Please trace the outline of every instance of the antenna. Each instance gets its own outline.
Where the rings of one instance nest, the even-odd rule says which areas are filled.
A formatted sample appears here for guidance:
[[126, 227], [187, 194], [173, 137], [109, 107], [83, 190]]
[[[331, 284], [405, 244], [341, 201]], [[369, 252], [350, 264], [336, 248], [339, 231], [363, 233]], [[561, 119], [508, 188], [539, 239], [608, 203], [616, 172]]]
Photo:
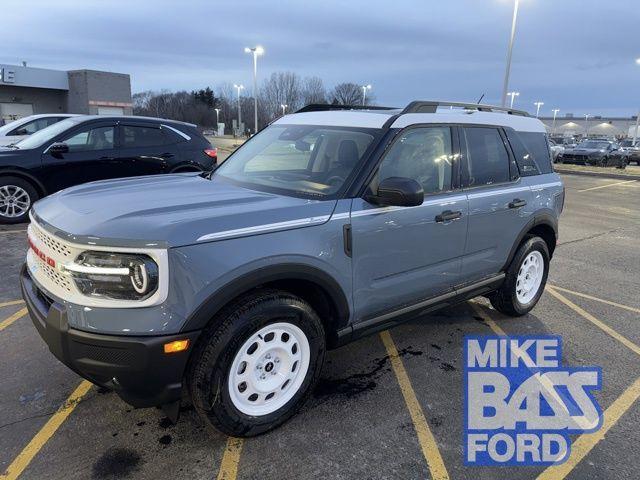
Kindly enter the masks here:
[[480, 104], [485, 95], [484, 92], [479, 99], [478, 98], [477, 104]]

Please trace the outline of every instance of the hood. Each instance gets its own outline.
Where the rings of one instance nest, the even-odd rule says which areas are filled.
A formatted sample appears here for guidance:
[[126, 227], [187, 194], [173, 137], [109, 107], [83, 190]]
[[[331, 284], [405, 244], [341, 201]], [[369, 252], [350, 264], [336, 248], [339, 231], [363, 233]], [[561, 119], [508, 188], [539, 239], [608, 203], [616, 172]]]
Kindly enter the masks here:
[[23, 136], [0, 136], [0, 146], [5, 146], [10, 144], [15, 143], [27, 137]]
[[92, 243], [111, 246], [139, 246], [155, 244], [171, 247], [310, 226], [326, 222], [332, 213], [337, 201], [308, 200], [246, 189], [219, 179], [210, 180], [194, 174], [172, 174], [94, 182], [70, 188], [45, 198], [34, 205], [33, 212], [36, 220], [57, 234], [79, 243]]
[[565, 153], [568, 153], [582, 155], [598, 154], [605, 153], [600, 150], [602, 149], [580, 148], [573, 148], [565, 150]]

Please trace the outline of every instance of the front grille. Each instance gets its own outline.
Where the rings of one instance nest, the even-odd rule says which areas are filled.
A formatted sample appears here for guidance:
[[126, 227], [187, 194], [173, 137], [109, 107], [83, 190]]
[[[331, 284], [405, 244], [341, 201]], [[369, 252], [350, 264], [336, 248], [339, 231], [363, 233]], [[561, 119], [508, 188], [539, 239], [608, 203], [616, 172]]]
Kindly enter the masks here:
[[78, 342], [74, 342], [73, 346], [74, 356], [78, 359], [84, 359], [107, 364], [122, 366], [127, 366], [134, 365], [135, 361], [135, 353], [132, 349], [107, 347], [82, 343]]
[[61, 288], [70, 293], [72, 290], [71, 280], [66, 276], [62, 274], [53, 268], [36, 256], [39, 265], [39, 269], [43, 271], [48, 279], [60, 288]]
[[33, 290], [37, 297], [45, 306], [47, 311], [49, 310], [54, 301], [52, 299], [36, 286], [34, 284]]
[[72, 258], [72, 253], [70, 248], [62, 243], [46, 232], [40, 227], [32, 223], [33, 230], [37, 238], [41, 243], [45, 244], [48, 248], [67, 259]]

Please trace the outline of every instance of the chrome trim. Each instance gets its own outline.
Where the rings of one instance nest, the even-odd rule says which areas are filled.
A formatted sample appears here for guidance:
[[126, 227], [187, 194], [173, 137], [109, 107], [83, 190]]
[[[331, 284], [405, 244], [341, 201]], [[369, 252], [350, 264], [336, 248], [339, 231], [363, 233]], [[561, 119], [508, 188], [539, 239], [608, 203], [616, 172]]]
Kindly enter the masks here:
[[165, 124], [161, 124], [161, 127], [164, 127], [169, 129], [173, 131], [182, 137], [187, 140], [191, 140], [191, 137], [183, 132], [174, 127]]
[[324, 216], [311, 217], [287, 221], [229, 230], [207, 234], [202, 236], [197, 239], [198, 242], [203, 241], [218, 240], [231, 238], [240, 236], [273, 232], [298, 227], [317, 225], [327, 222], [331, 215], [322, 215]]

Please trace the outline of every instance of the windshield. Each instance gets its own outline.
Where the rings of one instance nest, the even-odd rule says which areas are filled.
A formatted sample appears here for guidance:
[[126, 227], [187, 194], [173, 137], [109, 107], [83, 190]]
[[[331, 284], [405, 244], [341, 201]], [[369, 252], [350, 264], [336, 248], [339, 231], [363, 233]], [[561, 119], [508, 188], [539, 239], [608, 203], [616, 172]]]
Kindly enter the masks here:
[[5, 136], [10, 131], [16, 127], [19, 126], [19, 120], [14, 120], [16, 121], [11, 121], [3, 126], [0, 127], [0, 136]]
[[621, 147], [632, 147], [633, 145], [633, 140], [624, 140], [620, 142]]
[[328, 198], [337, 194], [354, 172], [379, 130], [324, 126], [298, 125], [283, 125], [275, 124], [264, 130], [250, 140], [236, 152], [215, 171], [215, 176], [230, 180], [248, 188], [314, 198]]
[[610, 144], [609, 143], [609, 142], [598, 141], [588, 140], [590, 141], [585, 141], [581, 142], [578, 146], [578, 148], [593, 149], [603, 150], [608, 148]]
[[39, 147], [59, 134], [76, 125], [80, 121], [77, 119], [68, 118], [34, 133], [28, 137], [16, 143], [16, 146], [22, 149], [30, 149]]

